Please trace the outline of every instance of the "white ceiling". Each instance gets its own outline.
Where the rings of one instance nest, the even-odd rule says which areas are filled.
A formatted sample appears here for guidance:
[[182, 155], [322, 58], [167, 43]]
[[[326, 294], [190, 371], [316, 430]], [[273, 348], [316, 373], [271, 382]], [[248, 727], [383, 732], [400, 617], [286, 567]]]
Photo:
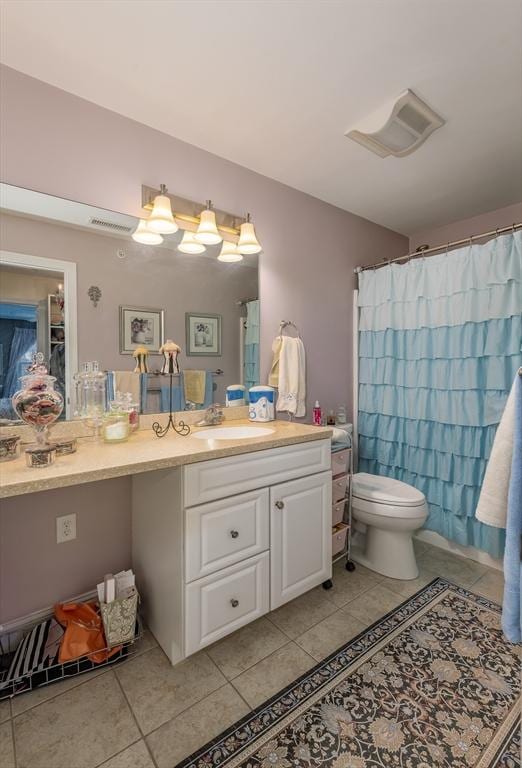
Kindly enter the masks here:
[[[77, 0], [3, 0], [1, 58], [7, 65], [405, 234], [486, 212], [522, 200], [522, 2], [516, 0]], [[410, 87], [448, 121], [418, 151], [407, 157], [380, 159], [343, 135], [356, 121]]]

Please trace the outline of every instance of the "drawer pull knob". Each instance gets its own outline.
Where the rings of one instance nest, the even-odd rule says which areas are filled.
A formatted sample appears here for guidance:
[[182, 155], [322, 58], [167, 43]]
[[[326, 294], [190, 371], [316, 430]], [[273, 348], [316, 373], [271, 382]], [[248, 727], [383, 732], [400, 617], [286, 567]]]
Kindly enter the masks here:
[[231, 537], [234, 539], [238, 538], [239, 534], [240, 533], [236, 530], [231, 530], [230, 533]]
[[284, 507], [284, 502], [282, 501], [277, 501], [276, 500], [275, 505], [278, 509], [283, 509]]
[[231, 599], [230, 602], [232, 607], [235, 608], [239, 606], [239, 600], [235, 599]]

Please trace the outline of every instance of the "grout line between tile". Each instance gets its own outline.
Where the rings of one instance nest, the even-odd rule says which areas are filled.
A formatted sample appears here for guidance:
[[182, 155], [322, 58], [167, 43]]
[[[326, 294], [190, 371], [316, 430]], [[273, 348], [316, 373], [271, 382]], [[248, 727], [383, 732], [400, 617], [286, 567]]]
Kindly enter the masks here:
[[147, 742], [145, 736], [132, 707], [129, 701], [121, 683], [117, 675], [114, 675], [123, 697], [127, 705], [137, 727], [142, 739], [151, 758], [153, 765], [157, 768], [157, 763]]
[[[243, 670], [232, 678], [227, 678], [228, 682], [231, 682], [239, 677], [246, 672], [254, 668], [258, 664], [264, 661], [269, 658], [273, 655], [292, 642], [293, 642], [291, 638], [288, 638], [288, 640], [276, 649], [266, 656], [260, 659]], [[289, 637], [285, 633], [281, 633], [287, 637]]]
[[18, 765], [17, 754], [15, 736], [15, 731], [14, 720], [12, 717], [9, 722], [10, 722], [11, 728], [11, 732], [13, 748], [13, 752], [14, 762], [15, 768], [17, 768]]
[[[85, 677], [81, 681], [66, 690], [56, 693], [41, 701], [30, 706], [21, 712], [15, 713], [11, 706], [11, 718], [14, 720], [26, 714], [32, 710], [66, 694], [73, 690], [90, 682], [98, 677], [99, 677], [113, 670], [111, 666], [107, 666], [102, 672], [92, 677], [88, 676], [90, 671], [94, 671], [96, 670], [91, 670], [78, 677]], [[47, 687], [50, 691], [53, 687], [52, 683], [47, 686], [42, 686], [42, 688]], [[35, 688], [35, 690], [39, 690], [39, 688]]]
[[93, 768], [102, 768], [108, 764], [112, 760], [116, 757], [120, 755], [126, 750], [138, 743], [145, 740], [141, 737], [124, 748], [108, 758]]
[[[326, 616], [310, 625], [305, 631], [296, 636], [299, 637], [303, 634], [334, 614], [340, 609], [333, 601], [328, 599], [328, 601], [333, 608], [332, 612]], [[270, 619], [270, 614], [266, 614], [266, 618], [270, 620], [273, 625], [274, 626], [291, 641], [296, 641], [296, 637], [291, 636], [277, 625], [274, 621]]]

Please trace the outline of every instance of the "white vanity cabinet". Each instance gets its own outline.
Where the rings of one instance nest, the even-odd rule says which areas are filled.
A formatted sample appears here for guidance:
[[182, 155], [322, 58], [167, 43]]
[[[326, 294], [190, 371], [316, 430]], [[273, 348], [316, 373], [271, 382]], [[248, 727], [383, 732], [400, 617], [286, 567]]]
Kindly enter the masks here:
[[330, 440], [323, 439], [192, 464], [180, 468], [150, 472], [133, 477], [133, 565], [142, 594], [144, 617], [154, 635], [173, 663], [201, 649], [330, 578], [331, 574], [331, 520], [332, 486]]

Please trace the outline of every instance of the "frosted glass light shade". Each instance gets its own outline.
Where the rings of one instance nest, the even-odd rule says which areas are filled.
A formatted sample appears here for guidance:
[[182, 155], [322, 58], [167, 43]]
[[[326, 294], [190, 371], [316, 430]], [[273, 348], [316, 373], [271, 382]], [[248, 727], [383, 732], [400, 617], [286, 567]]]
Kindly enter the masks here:
[[154, 202], [153, 209], [147, 221], [148, 229], [154, 232], [162, 234], [170, 234], [174, 233], [178, 230], [178, 226], [175, 221], [172, 212], [170, 200], [166, 195], [156, 195]]
[[178, 251], [189, 254], [199, 254], [204, 253], [206, 249], [204, 245], [196, 241], [193, 233], [189, 231], [185, 231], [184, 235], [182, 240], [178, 246]]
[[199, 225], [195, 236], [195, 240], [206, 245], [212, 245], [217, 244], [222, 241], [222, 237], [219, 233], [217, 228], [215, 214], [213, 210], [207, 209], [201, 212]]
[[251, 222], [247, 221], [240, 226], [240, 235], [238, 243], [238, 250], [244, 254], [258, 254], [262, 249], [256, 237], [254, 226]]
[[148, 226], [148, 222], [141, 218], [136, 229], [131, 236], [133, 240], [141, 244], [154, 245], [158, 245], [163, 242], [163, 238], [161, 234], [151, 231]]
[[238, 250], [237, 245], [231, 242], [224, 241], [220, 253], [218, 256], [218, 260], [225, 262], [238, 262], [243, 260], [243, 256]]

